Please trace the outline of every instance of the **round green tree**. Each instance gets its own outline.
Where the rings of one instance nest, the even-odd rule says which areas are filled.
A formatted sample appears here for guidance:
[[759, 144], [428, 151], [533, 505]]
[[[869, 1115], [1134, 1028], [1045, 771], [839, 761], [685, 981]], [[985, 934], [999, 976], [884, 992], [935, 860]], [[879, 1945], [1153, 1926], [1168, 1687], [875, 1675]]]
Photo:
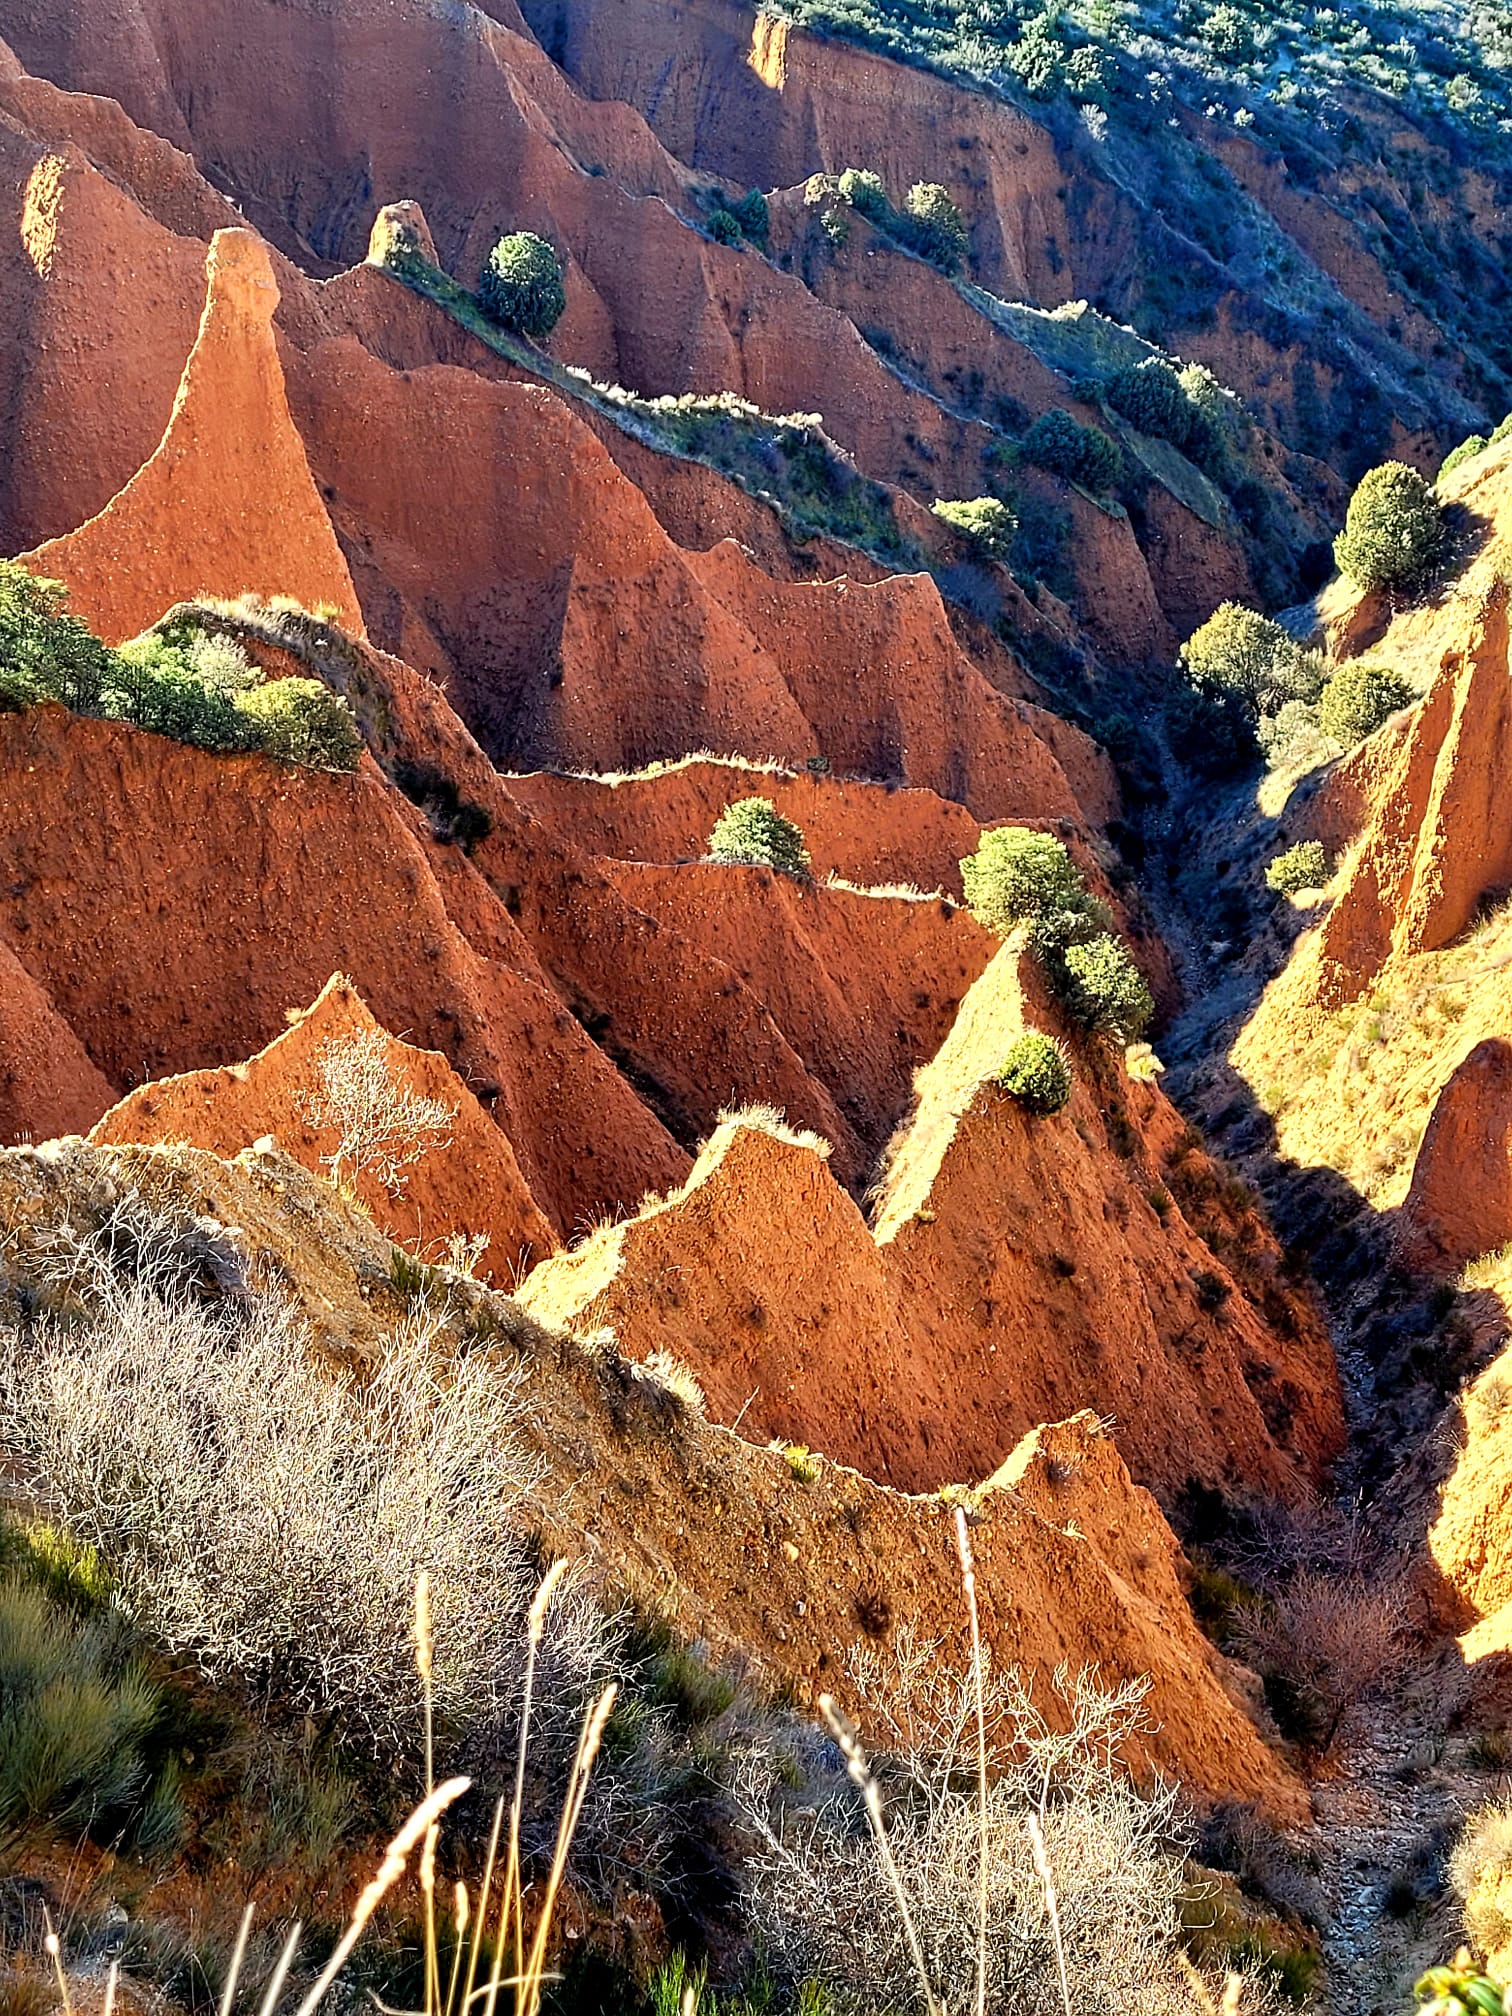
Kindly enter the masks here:
[[1227, 601], [1181, 647], [1180, 656], [1190, 681], [1199, 688], [1232, 693], [1241, 701], [1252, 719], [1273, 712], [1289, 699], [1314, 700], [1321, 682], [1321, 662], [1315, 654], [1303, 651], [1281, 626], [1255, 611]]
[[708, 841], [708, 858], [721, 863], [765, 866], [799, 879], [807, 879], [811, 872], [811, 862], [800, 827], [779, 813], [771, 801], [757, 796], [733, 802], [718, 818]]
[[1320, 726], [1331, 739], [1348, 748], [1364, 740], [1415, 698], [1414, 690], [1404, 678], [1390, 668], [1352, 661], [1336, 672], [1323, 689], [1318, 708]]
[[1072, 1073], [1064, 1052], [1048, 1035], [1032, 1030], [1021, 1036], [1012, 1044], [996, 1074], [996, 1083], [1033, 1113], [1044, 1115], [1057, 1113], [1067, 1104], [1072, 1088]]
[[1031, 425], [1024, 436], [1023, 448], [1026, 458], [1049, 472], [1078, 483], [1095, 494], [1102, 494], [1114, 488], [1123, 473], [1123, 458], [1116, 444], [1100, 429], [1083, 426], [1065, 409], [1053, 408], [1040, 415]]
[[67, 591], [61, 582], [35, 576], [16, 562], [0, 560], [0, 710], [19, 709], [50, 699], [81, 713], [98, 712], [112, 654], [79, 620], [67, 613]]
[[1083, 910], [1090, 900], [1079, 871], [1064, 844], [1053, 836], [1031, 828], [1004, 826], [983, 833], [977, 853], [959, 862], [967, 903], [980, 924], [1003, 937], [1020, 923], [1033, 923], [1057, 913]]
[[502, 326], [538, 341], [548, 336], [567, 308], [561, 263], [552, 245], [534, 233], [520, 232], [505, 236], [495, 245], [483, 270], [479, 299], [486, 314]]
[[716, 243], [731, 247], [739, 247], [744, 241], [744, 234], [738, 219], [730, 210], [724, 207], [716, 207], [709, 215], [707, 226], [709, 235]]
[[1133, 366], [1126, 367], [1113, 374], [1106, 387], [1108, 402], [1138, 430], [1184, 446], [1192, 431], [1193, 413], [1176, 368], [1166, 358], [1150, 357]]
[[1410, 587], [1421, 581], [1441, 556], [1444, 535], [1440, 507], [1430, 486], [1417, 471], [1400, 462], [1386, 462], [1365, 474], [1351, 498], [1344, 528], [1334, 542], [1334, 558], [1341, 571], [1363, 588]]
[[984, 496], [971, 500], [936, 500], [932, 507], [934, 514], [981, 549], [987, 557], [1006, 563], [1011, 555], [1013, 538], [1018, 528], [1017, 517], [1010, 507], [994, 497]]

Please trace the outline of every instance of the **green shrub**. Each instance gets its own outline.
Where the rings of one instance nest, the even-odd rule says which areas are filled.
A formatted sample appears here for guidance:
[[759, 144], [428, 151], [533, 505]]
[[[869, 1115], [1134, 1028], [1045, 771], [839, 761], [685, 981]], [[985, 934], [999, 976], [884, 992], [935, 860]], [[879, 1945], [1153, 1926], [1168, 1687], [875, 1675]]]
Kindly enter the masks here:
[[1268, 887], [1279, 894], [1294, 894], [1306, 889], [1319, 889], [1327, 882], [1329, 870], [1326, 852], [1321, 842], [1313, 840], [1300, 843], [1274, 857], [1265, 868], [1265, 879]]
[[1053, 474], [1078, 483], [1095, 494], [1108, 493], [1122, 476], [1123, 460], [1117, 445], [1100, 429], [1083, 426], [1065, 409], [1053, 408], [1040, 415], [1027, 430], [1022, 444], [1027, 459]]
[[1491, 444], [1486, 436], [1475, 434], [1462, 441], [1444, 458], [1438, 470], [1436, 482], [1440, 482], [1457, 467], [1481, 454]]
[[735, 247], [744, 243], [744, 236], [739, 221], [728, 208], [718, 207], [711, 212], [707, 221], [708, 234], [715, 242], [726, 246]]
[[880, 176], [873, 171], [862, 169], [847, 169], [839, 176], [838, 187], [840, 196], [860, 214], [874, 224], [887, 229], [896, 215]]
[[973, 500], [936, 500], [932, 507], [933, 513], [980, 548], [990, 558], [1007, 564], [1018, 525], [1017, 517], [1011, 508], [996, 498], [984, 496]]
[[[196, 651], [194, 646], [211, 644], [201, 633], [172, 633], [156, 628], [122, 646], [112, 659], [103, 696], [104, 712], [143, 729], [218, 754], [236, 753], [254, 747], [255, 733], [237, 705], [242, 688], [228, 682], [234, 660], [224, 652]], [[215, 683], [207, 682], [200, 665], [208, 665]], [[257, 676], [241, 657], [249, 682]]]
[[1183, 645], [1180, 655], [1189, 681], [1198, 688], [1233, 693], [1252, 721], [1273, 712], [1288, 700], [1314, 701], [1322, 684], [1323, 664], [1317, 653], [1305, 651], [1275, 622], [1237, 603], [1224, 603]]
[[1058, 990], [1069, 1011], [1089, 1032], [1109, 1035], [1124, 1043], [1136, 1041], [1143, 1033], [1155, 1012], [1151, 993], [1122, 940], [1107, 932], [1067, 947], [1059, 958], [1060, 973]]
[[1142, 1033], [1153, 1013], [1153, 1001], [1141, 975], [1120, 939], [1113, 932], [1109, 911], [1089, 892], [1065, 845], [1052, 836], [1027, 828], [1003, 827], [984, 832], [977, 854], [959, 863], [967, 901], [980, 924], [1002, 936], [1021, 923], [1028, 927], [1030, 944], [1062, 1006], [1089, 1031], [1132, 1041]]
[[1162, 438], [1183, 449], [1192, 437], [1196, 416], [1175, 367], [1163, 357], [1148, 357], [1137, 365], [1122, 368], [1107, 381], [1106, 393], [1109, 403], [1141, 432]]
[[729, 206], [729, 213], [734, 219], [745, 238], [760, 245], [765, 245], [769, 232], [770, 216], [767, 198], [761, 190], [753, 188], [743, 198]]
[[1319, 702], [1319, 721], [1324, 733], [1348, 749], [1374, 733], [1390, 716], [1411, 703], [1415, 696], [1413, 688], [1402, 676], [1386, 667], [1351, 661], [1336, 672], [1323, 689]]
[[0, 711], [15, 710], [51, 700], [83, 713], [98, 713], [110, 659], [108, 649], [80, 621], [66, 612], [67, 592], [61, 583], [32, 575], [16, 562], [0, 559]]
[[1027, 1032], [1013, 1043], [996, 1075], [996, 1084], [1035, 1114], [1049, 1115], [1060, 1111], [1068, 1102], [1072, 1087], [1072, 1074], [1068, 1060], [1058, 1044], [1042, 1032]]
[[800, 828], [777, 811], [771, 800], [753, 797], [734, 802], [718, 817], [708, 842], [708, 857], [720, 863], [765, 866], [799, 879], [808, 879], [812, 867]]
[[365, 745], [347, 700], [315, 679], [287, 678], [266, 683], [236, 697], [235, 708], [249, 727], [252, 747], [276, 759], [310, 768], [339, 772], [355, 772]]
[[1489, 445], [1497, 445], [1512, 433], [1512, 414], [1508, 414], [1493, 430], [1489, 438]]
[[1348, 508], [1345, 527], [1334, 542], [1334, 558], [1341, 571], [1363, 588], [1412, 586], [1421, 581], [1439, 559], [1443, 546], [1443, 529], [1439, 506], [1429, 485], [1418, 472], [1399, 462], [1388, 462], [1368, 471], [1356, 488]]
[[1081, 912], [1091, 903], [1080, 874], [1065, 845], [1053, 836], [1028, 827], [1000, 826], [982, 834], [977, 854], [959, 862], [967, 902], [979, 924], [1002, 937], [1020, 923], [1034, 924], [1062, 912]]
[[489, 256], [481, 280], [479, 300], [486, 314], [499, 325], [539, 341], [548, 336], [565, 311], [566, 299], [561, 264], [553, 247], [534, 233], [517, 232], [500, 239]]
[[59, 1827], [117, 1828], [146, 1792], [149, 1770], [144, 1751], [160, 1718], [161, 1694], [137, 1661], [119, 1656], [106, 1625], [72, 1616], [40, 1590], [12, 1576], [0, 1583], [0, 1826], [45, 1821]]
[[901, 234], [912, 250], [947, 272], [955, 272], [964, 261], [969, 245], [969, 235], [960, 210], [941, 184], [919, 182], [911, 187], [905, 201], [904, 217], [907, 222]]

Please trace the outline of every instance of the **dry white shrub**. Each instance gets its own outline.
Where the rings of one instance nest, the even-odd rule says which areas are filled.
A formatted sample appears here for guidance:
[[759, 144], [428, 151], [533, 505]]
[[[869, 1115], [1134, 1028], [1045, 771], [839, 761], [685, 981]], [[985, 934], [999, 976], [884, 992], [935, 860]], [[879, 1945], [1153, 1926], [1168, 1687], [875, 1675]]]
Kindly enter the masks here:
[[334, 1130], [338, 1137], [336, 1150], [322, 1157], [338, 1189], [366, 1172], [393, 1198], [403, 1193], [409, 1168], [425, 1154], [448, 1145], [458, 1108], [440, 1099], [421, 1096], [406, 1085], [390, 1061], [382, 1032], [370, 1030], [350, 1036], [327, 1038], [316, 1055], [320, 1091], [301, 1096], [301, 1109], [312, 1126]]
[[[1146, 1681], [1107, 1690], [1088, 1670], [1056, 1675], [1057, 1715], [1042, 1713], [1015, 1672], [986, 1678], [988, 1920], [986, 2006], [1002, 2016], [1039, 2016], [1061, 2006], [1060, 1981], [1043, 1879], [1037, 1874], [1027, 1818], [1040, 1818], [1070, 1978], [1094, 1983], [1099, 2007], [1140, 2009], [1144, 2016], [1189, 2015], [1203, 2006], [1177, 1956], [1178, 1906], [1186, 1885], [1174, 1789], [1140, 1792], [1121, 1770], [1119, 1752], [1141, 1723]], [[853, 1693], [884, 1799], [886, 1828], [936, 1995], [949, 2010], [973, 2007], [976, 1993], [980, 1833], [974, 1693], [970, 1682], [943, 1665], [936, 1647], [905, 1632], [889, 1655], [873, 1655], [852, 1669]], [[817, 1980], [842, 2011], [871, 2015], [919, 2007], [919, 1981], [857, 1795], [831, 1772], [794, 1790], [755, 1748], [740, 1760], [735, 1796], [754, 1839], [747, 1863], [748, 1908], [759, 1937], [791, 1985]], [[1245, 2010], [1261, 2008], [1261, 1994], [1246, 1983]]]
[[[476, 1756], [500, 1737], [517, 1700], [523, 1622], [537, 1579], [514, 1513], [537, 1473], [519, 1438], [522, 1408], [517, 1379], [481, 1354], [446, 1358], [423, 1318], [391, 1336], [376, 1367], [359, 1383], [317, 1366], [303, 1321], [273, 1299], [202, 1301], [157, 1279], [99, 1273], [86, 1317], [0, 1332], [0, 1384], [8, 1441], [41, 1477], [67, 1530], [97, 1547], [118, 1577], [123, 1602], [154, 1636], [193, 1655], [210, 1675], [232, 1671], [317, 1715], [337, 1714], [351, 1735], [387, 1752], [412, 1746], [420, 1718], [410, 1631], [416, 1574], [429, 1570], [435, 1621], [437, 1710]], [[550, 1697], [575, 1706], [612, 1649], [612, 1634], [581, 1594], [559, 1601], [547, 1654]]]

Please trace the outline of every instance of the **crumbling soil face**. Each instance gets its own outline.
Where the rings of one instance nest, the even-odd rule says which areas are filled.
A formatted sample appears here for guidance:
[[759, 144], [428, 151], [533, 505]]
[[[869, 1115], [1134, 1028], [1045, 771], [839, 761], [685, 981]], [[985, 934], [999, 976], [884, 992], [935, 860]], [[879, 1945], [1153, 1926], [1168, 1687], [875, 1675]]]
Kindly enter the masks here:
[[182, 1143], [229, 1159], [267, 1137], [316, 1175], [331, 1171], [343, 1145], [342, 1128], [331, 1122], [323, 1066], [332, 1055], [377, 1037], [385, 1072], [398, 1092], [439, 1104], [450, 1116], [442, 1126], [393, 1143], [404, 1154], [410, 1145], [419, 1152], [390, 1186], [370, 1167], [347, 1167], [342, 1176], [377, 1224], [398, 1243], [433, 1258], [445, 1253], [448, 1236], [481, 1240], [476, 1273], [506, 1285], [556, 1244], [551, 1227], [531, 1197], [508, 1140], [442, 1055], [397, 1041], [381, 1028], [345, 977], [335, 974], [306, 1013], [247, 1063], [157, 1080], [130, 1093], [99, 1120], [90, 1135], [97, 1145]]
[[1512, 1239], [1512, 1042], [1497, 1036], [1480, 1041], [1451, 1074], [1437, 1100], [1413, 1168], [1402, 1219], [1419, 1257], [1450, 1268], [1501, 1248]]
[[240, 1060], [265, 1046], [285, 1027], [286, 1010], [305, 1008], [335, 971], [349, 974], [385, 1030], [444, 1055], [503, 1127], [530, 1189], [560, 1232], [589, 1212], [681, 1178], [687, 1159], [568, 1014], [502, 906], [493, 904], [477, 944], [449, 913], [422, 823], [375, 772], [332, 778], [254, 758], [219, 758], [115, 724], [78, 720], [47, 708], [0, 719], [0, 857], [4, 858], [0, 929], [117, 1093], [154, 1078]]
[[[632, 1358], [669, 1348], [694, 1370], [717, 1416], [814, 1446], [912, 1491], [989, 1473], [1032, 1423], [1086, 1404], [1114, 1417], [1136, 1476], [1171, 1499], [1191, 1480], [1222, 1490], [1296, 1494], [1340, 1446], [1343, 1419], [1330, 1352], [1318, 1317], [1277, 1280], [1278, 1250], [1255, 1218], [1219, 1227], [1213, 1177], [1189, 1147], [1172, 1172], [1153, 1143], [1170, 1142], [1173, 1122], [1158, 1093], [1112, 1076], [1106, 1087], [1086, 1071], [1065, 1113], [1040, 1120], [983, 1081], [1024, 1026], [1056, 1027], [1022, 954], [1006, 948], [967, 996], [943, 1047], [919, 1078], [916, 1111], [892, 1152], [871, 1229], [826, 1169], [822, 1152], [760, 1122], [731, 1121], [714, 1136], [682, 1190], [532, 1272], [520, 1290], [527, 1308], [585, 1335], [607, 1325]], [[1213, 1256], [1223, 1230], [1233, 1265]]]
[[[1304, 936], [1236, 1040], [1230, 1060], [1272, 1106], [1285, 1094], [1276, 1127], [1281, 1151], [1298, 1162], [1325, 1162], [1347, 1174], [1377, 1205], [1400, 1205], [1438, 1097], [1479, 1044], [1509, 1034], [1498, 908], [1512, 879], [1512, 852], [1498, 782], [1512, 753], [1506, 590], [1497, 579], [1494, 538], [1442, 602], [1399, 612], [1372, 657], [1432, 676], [1423, 699], [1351, 753], [1329, 775], [1303, 815], [1307, 828], [1342, 856], [1322, 922]], [[1419, 1200], [1437, 1196], [1418, 1229], [1427, 1233], [1452, 1191], [1439, 1148], [1424, 1163]], [[1488, 513], [1501, 508], [1510, 461], [1492, 452], [1497, 467], [1471, 478]], [[1451, 1251], [1477, 1222], [1474, 1205], [1440, 1221]], [[1447, 1138], [1464, 1139], [1452, 1115], [1462, 1102], [1457, 1094], [1446, 1110]], [[1487, 1160], [1476, 1164], [1489, 1181], [1495, 1123], [1488, 1114]], [[1417, 1206], [1404, 1229], [1412, 1245]]]
[[173, 603], [191, 595], [288, 594], [312, 607], [328, 606], [352, 630], [362, 633], [361, 609], [288, 410], [272, 326], [280, 295], [266, 248], [250, 231], [228, 229], [211, 240], [205, 310], [161, 445], [121, 492], [88, 524], [22, 557], [34, 572], [66, 582], [74, 611], [108, 642], [119, 642], [144, 630]]
[[85, 1131], [112, 1100], [114, 1092], [42, 987], [28, 973], [5, 938], [0, 935], [0, 1137], [9, 1142], [48, 1138]]
[[753, 795], [767, 798], [802, 830], [817, 878], [834, 875], [864, 887], [903, 884], [961, 899], [960, 860], [976, 852], [982, 829], [962, 805], [932, 792], [694, 759], [653, 773], [605, 778], [545, 772], [509, 778], [510, 793], [554, 830], [574, 836], [585, 852], [630, 862], [676, 862], [702, 859], [714, 824], [729, 804]]
[[[949, 1506], [904, 1496], [828, 1462], [801, 1478], [783, 1457], [711, 1425], [611, 1351], [590, 1351], [534, 1325], [502, 1297], [457, 1280], [449, 1287], [437, 1348], [491, 1349], [520, 1377], [544, 1472], [528, 1510], [545, 1554], [580, 1558], [609, 1594], [635, 1599], [717, 1657], [742, 1653], [758, 1681], [790, 1687], [803, 1702], [834, 1686], [852, 1650], [911, 1626], [963, 1670], [970, 1652]], [[982, 1633], [996, 1665], [1018, 1667], [1053, 1725], [1062, 1711], [1053, 1681], [1057, 1666], [1096, 1663], [1106, 1685], [1148, 1674], [1150, 1722], [1133, 1747], [1136, 1770], [1175, 1773], [1198, 1800], [1254, 1799], [1282, 1823], [1305, 1816], [1306, 1793], [1236, 1704], [1245, 1679], [1198, 1634], [1182, 1597], [1180, 1549], [1151, 1497], [1133, 1484], [1110, 1439], [1091, 1415], [1029, 1435], [971, 1503]], [[14, 1235], [9, 1261], [23, 1279], [64, 1217], [85, 1228], [127, 1188], [169, 1219], [215, 1225], [252, 1283], [275, 1278], [310, 1320], [314, 1342], [336, 1367], [371, 1361], [389, 1329], [413, 1310], [389, 1275], [390, 1243], [372, 1222], [282, 1151], [261, 1147], [224, 1162], [196, 1148], [96, 1147], [76, 1142], [0, 1153], [0, 1215]]]
[[862, 1179], [909, 1102], [915, 1072], [929, 1061], [947, 1035], [962, 998], [992, 958], [997, 942], [966, 912], [938, 899], [922, 901], [807, 885], [760, 867], [695, 863], [675, 868], [625, 863], [605, 865], [625, 900], [665, 920], [690, 941], [722, 960], [758, 998], [832, 1101], [839, 1129], [797, 1103], [780, 1101], [794, 1126], [814, 1128], [833, 1144], [835, 1173], [848, 1185]]

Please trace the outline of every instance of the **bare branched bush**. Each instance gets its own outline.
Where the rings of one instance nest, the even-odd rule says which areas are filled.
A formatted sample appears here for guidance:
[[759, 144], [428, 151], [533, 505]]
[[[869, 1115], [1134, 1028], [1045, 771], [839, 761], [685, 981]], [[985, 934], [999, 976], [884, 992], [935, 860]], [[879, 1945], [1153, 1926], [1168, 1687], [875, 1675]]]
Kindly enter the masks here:
[[[0, 1333], [0, 1389], [9, 1444], [33, 1466], [71, 1535], [94, 1546], [116, 1574], [125, 1605], [155, 1638], [192, 1654], [210, 1675], [231, 1671], [318, 1715], [336, 1714], [351, 1735], [390, 1751], [412, 1744], [420, 1700], [410, 1646], [410, 1601], [418, 1572], [429, 1570], [437, 1632], [436, 1705], [466, 1752], [495, 1741], [516, 1694], [521, 1626], [535, 1583], [525, 1544], [511, 1516], [537, 1474], [520, 1441], [522, 1405], [516, 1379], [480, 1355], [445, 1359], [424, 1317], [396, 1332], [366, 1380], [354, 1385], [316, 1366], [301, 1318], [272, 1300], [195, 1301], [185, 1290], [107, 1276], [84, 1320]], [[609, 1651], [611, 1637], [586, 1599], [562, 1597], [553, 1613], [551, 1698], [570, 1716]]]
[[457, 1107], [442, 1100], [421, 1096], [405, 1084], [390, 1061], [382, 1032], [370, 1030], [354, 1035], [328, 1038], [316, 1056], [320, 1090], [300, 1097], [301, 1110], [311, 1125], [336, 1131], [337, 1148], [322, 1157], [338, 1189], [367, 1173], [393, 1198], [403, 1193], [409, 1168], [424, 1155], [449, 1144]]
[[1356, 1574], [1332, 1576], [1304, 1570], [1266, 1601], [1242, 1607], [1233, 1618], [1231, 1641], [1235, 1653], [1265, 1676], [1268, 1700], [1287, 1734], [1324, 1752], [1333, 1744], [1352, 1708], [1387, 1691], [1405, 1667], [1404, 1603], [1401, 1589], [1390, 1582], [1369, 1583]]
[[[1093, 1672], [1057, 1675], [1057, 1711], [1041, 1712], [1017, 1674], [988, 1675], [983, 1692], [989, 1763], [985, 1831], [979, 1801], [976, 1702], [971, 1682], [949, 1671], [933, 1646], [904, 1632], [890, 1653], [869, 1652], [852, 1666], [854, 1693], [882, 1755], [873, 1758], [889, 1844], [937, 1999], [951, 2010], [971, 2006], [979, 1961], [980, 1842], [987, 1840], [987, 2008], [1036, 2016], [1061, 2005], [1061, 1981], [1045, 1882], [1036, 1864], [1029, 1819], [1040, 1825], [1068, 1971], [1097, 1981], [1099, 2001], [1107, 2006], [1188, 2012], [1199, 2006], [1175, 1955], [1183, 1874], [1173, 1790], [1139, 1793], [1121, 1772], [1119, 1751], [1140, 1725], [1147, 1682], [1106, 1690]], [[860, 1798], [832, 1775], [791, 1791], [754, 1750], [740, 1761], [735, 1795], [754, 1839], [747, 1865], [749, 1912], [759, 1938], [794, 1984], [817, 1979], [841, 2010], [876, 2013], [920, 2006], [919, 1977]]]

